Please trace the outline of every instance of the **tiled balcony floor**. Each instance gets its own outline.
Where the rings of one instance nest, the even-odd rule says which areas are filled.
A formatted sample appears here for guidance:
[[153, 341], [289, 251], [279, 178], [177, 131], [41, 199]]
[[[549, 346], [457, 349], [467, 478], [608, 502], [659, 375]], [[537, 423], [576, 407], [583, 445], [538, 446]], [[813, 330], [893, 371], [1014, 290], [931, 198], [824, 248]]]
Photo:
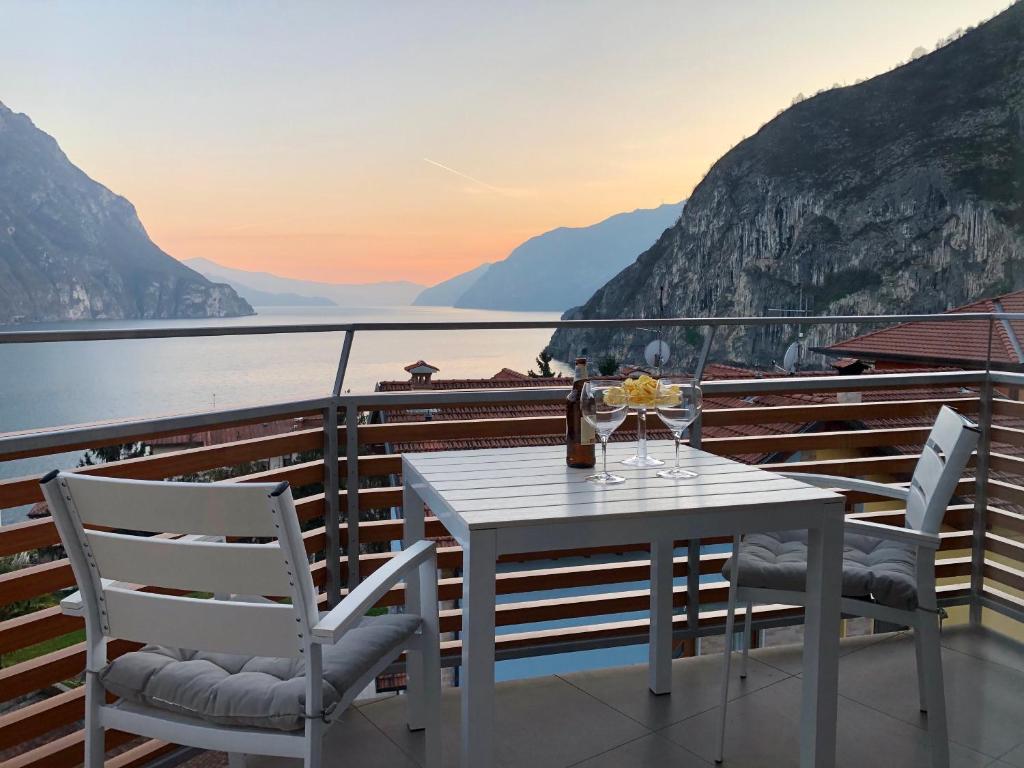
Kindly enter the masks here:
[[[510, 768], [615, 768], [686, 768], [712, 765], [716, 729], [720, 656], [710, 655], [675, 662], [673, 695], [654, 698], [646, 690], [646, 666], [626, 667], [498, 684], [498, 765]], [[840, 666], [839, 767], [928, 766], [928, 736], [918, 709], [913, 644], [909, 635], [901, 633], [844, 640]], [[942, 639], [953, 766], [1024, 767], [1024, 647], [993, 633], [950, 627]], [[747, 681], [733, 680], [725, 765], [729, 768], [797, 766], [801, 657], [799, 645], [754, 650]], [[416, 768], [421, 752], [421, 736], [406, 731], [403, 698], [390, 697], [365, 703], [351, 710], [332, 731], [326, 746], [329, 768]], [[456, 766], [459, 724], [458, 690], [447, 689], [443, 701], [445, 765]], [[251, 759], [250, 766], [291, 765], [290, 761]], [[194, 765], [220, 763], [214, 755], [203, 755]]]

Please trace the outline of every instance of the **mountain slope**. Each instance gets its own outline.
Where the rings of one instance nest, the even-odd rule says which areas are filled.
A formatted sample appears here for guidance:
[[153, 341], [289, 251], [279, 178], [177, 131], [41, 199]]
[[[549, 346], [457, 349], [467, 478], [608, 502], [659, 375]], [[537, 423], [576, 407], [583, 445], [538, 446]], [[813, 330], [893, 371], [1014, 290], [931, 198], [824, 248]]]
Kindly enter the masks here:
[[150, 240], [131, 203], [97, 183], [70, 162], [54, 139], [34, 126], [27, 116], [13, 112], [0, 102], [0, 323], [96, 319], [224, 317], [253, 314], [253, 309], [228, 286], [214, 284], [168, 255]]
[[352, 284], [317, 282], [283, 277], [269, 273], [249, 271], [227, 267], [204, 258], [192, 258], [184, 262], [208, 277], [232, 284], [241, 285], [253, 290], [269, 293], [283, 293], [312, 298], [326, 298], [337, 305], [345, 307], [408, 306], [423, 289], [422, 285], [406, 281], [396, 281], [362, 284]]
[[413, 302], [413, 306], [454, 306], [466, 291], [472, 286], [487, 272], [491, 265], [490, 263], [484, 263], [477, 267], [423, 290]]
[[[325, 297], [319, 296], [307, 296], [291, 293], [261, 291], [235, 281], [224, 281], [232, 287], [241, 297], [254, 306], [311, 307], [323, 307], [336, 306], [335, 302]], [[204, 275], [211, 279], [210, 275]]]
[[[654, 314], [659, 290], [665, 288], [667, 316], [765, 315], [773, 308], [797, 308], [802, 292], [816, 314], [840, 314], [937, 311], [1024, 286], [1024, 4], [1018, 4], [942, 49], [859, 85], [832, 90], [792, 106], [720, 159], [696, 188], [679, 221], [632, 265], [601, 288], [572, 318], [648, 317]], [[780, 357], [788, 339], [777, 329], [722, 329], [716, 337], [715, 356], [742, 362], [764, 362]], [[637, 332], [557, 332], [551, 342], [557, 357], [568, 360], [581, 348], [635, 358], [650, 334]], [[849, 327], [835, 330], [812, 329], [810, 343], [820, 345], [861, 330]], [[676, 360], [694, 354], [684, 332], [668, 333]]]
[[531, 238], [516, 248], [502, 261], [494, 263], [455, 303], [455, 307], [521, 311], [561, 311], [582, 303], [600, 286], [630, 263], [666, 229], [676, 221], [683, 206], [682, 202], [614, 215], [594, 225], [576, 228], [562, 227]]

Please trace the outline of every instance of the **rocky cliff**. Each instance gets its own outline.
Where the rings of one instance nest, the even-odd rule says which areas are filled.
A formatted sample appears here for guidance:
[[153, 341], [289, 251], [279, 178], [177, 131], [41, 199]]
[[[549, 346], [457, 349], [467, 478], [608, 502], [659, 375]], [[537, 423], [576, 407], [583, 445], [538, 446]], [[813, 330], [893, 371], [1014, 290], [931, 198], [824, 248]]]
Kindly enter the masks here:
[[69, 161], [54, 139], [34, 126], [27, 116], [13, 112], [0, 102], [0, 323], [89, 319], [188, 318], [221, 317], [253, 314], [252, 307], [227, 285], [215, 284], [167, 255], [150, 240], [131, 203], [93, 180]]
[[[941, 49], [864, 83], [830, 90], [791, 107], [722, 157], [695, 189], [678, 223], [582, 306], [566, 313], [569, 318], [656, 317], [659, 291], [665, 288], [665, 316], [765, 315], [778, 308], [797, 308], [802, 297], [817, 315], [941, 311], [978, 298], [1024, 287], [1024, 4], [1018, 4]], [[716, 339], [715, 358], [746, 363], [765, 363], [780, 357], [793, 329], [722, 329]], [[635, 359], [651, 332], [556, 332], [551, 347], [557, 358], [569, 359], [581, 349]], [[676, 360], [693, 358], [696, 339], [692, 332], [666, 332]], [[826, 343], [862, 329], [812, 330], [811, 343]]]

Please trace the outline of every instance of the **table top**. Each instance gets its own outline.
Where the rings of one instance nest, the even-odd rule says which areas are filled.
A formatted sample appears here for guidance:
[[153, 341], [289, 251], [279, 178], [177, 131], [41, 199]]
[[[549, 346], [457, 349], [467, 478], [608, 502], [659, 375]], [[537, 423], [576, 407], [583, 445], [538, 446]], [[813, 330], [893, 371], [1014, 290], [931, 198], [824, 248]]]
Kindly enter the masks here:
[[[486, 529], [588, 520], [672, 515], [687, 511], [802, 502], [832, 502], [842, 498], [839, 494], [683, 445], [681, 449], [681, 466], [699, 474], [697, 478], [674, 480], [657, 477], [657, 468], [633, 468], [620, 463], [635, 452], [635, 442], [609, 444], [608, 470], [626, 478], [625, 483], [603, 487], [587, 482], [585, 478], [600, 468], [600, 447], [596, 469], [575, 469], [565, 466], [565, 447], [557, 446], [436, 452], [403, 454], [404, 464], [416, 472], [438, 497], [470, 529]], [[671, 465], [674, 445], [666, 440], [649, 442], [647, 452]]]

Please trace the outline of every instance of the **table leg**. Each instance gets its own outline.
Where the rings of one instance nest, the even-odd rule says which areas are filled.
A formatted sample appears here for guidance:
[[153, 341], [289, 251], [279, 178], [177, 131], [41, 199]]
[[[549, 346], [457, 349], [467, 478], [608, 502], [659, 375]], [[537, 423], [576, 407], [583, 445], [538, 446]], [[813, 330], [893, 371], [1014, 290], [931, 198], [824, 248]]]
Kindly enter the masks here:
[[843, 535], [842, 505], [825, 507], [822, 526], [809, 530], [804, 649], [803, 656], [803, 686], [800, 746], [800, 764], [802, 768], [830, 768], [835, 765], [836, 743], [839, 640]]
[[671, 694], [671, 670], [673, 635], [673, 561], [674, 549], [672, 539], [653, 541], [650, 546], [651, 564], [650, 589], [649, 690], [655, 694]]
[[[423, 654], [418, 650], [408, 649], [406, 656], [407, 684], [407, 722], [409, 730], [422, 730], [427, 723], [426, 700], [424, 685], [424, 665]], [[403, 489], [403, 547], [407, 548], [425, 537], [425, 505], [421, 499], [407, 483]], [[419, 614], [421, 593], [420, 584], [420, 568], [412, 570], [407, 576], [405, 584], [405, 609], [407, 613]]]
[[470, 533], [469, 546], [464, 546], [463, 561], [461, 704], [461, 767], [466, 768], [490, 768], [494, 762], [494, 714], [495, 604], [496, 549], [494, 532], [485, 531]]

